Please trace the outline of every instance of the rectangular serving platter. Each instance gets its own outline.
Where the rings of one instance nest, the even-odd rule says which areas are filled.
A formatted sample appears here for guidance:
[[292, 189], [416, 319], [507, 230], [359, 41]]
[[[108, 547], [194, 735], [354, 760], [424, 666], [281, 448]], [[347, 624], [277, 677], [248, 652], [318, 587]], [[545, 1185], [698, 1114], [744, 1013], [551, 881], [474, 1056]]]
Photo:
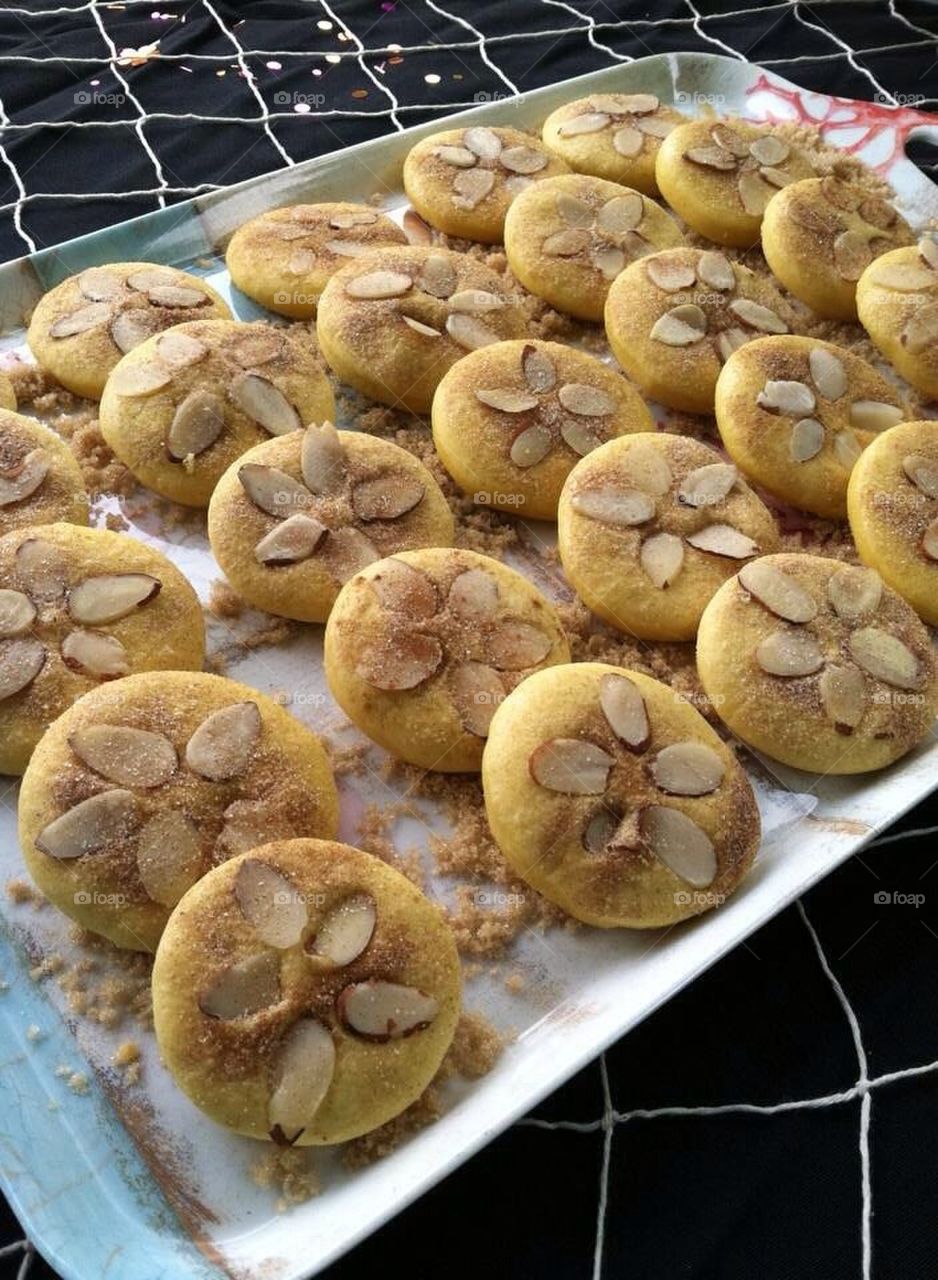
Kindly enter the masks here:
[[[261, 1146], [218, 1129], [185, 1100], [160, 1066], [152, 1036], [124, 1028], [110, 1032], [72, 1015], [55, 982], [31, 980], [29, 971], [53, 954], [72, 961], [77, 954], [64, 917], [1, 897], [0, 910], [0, 1182], [35, 1243], [67, 1280], [151, 1280], [152, 1276], [293, 1280], [316, 1273], [420, 1195], [938, 786], [938, 741], [931, 737], [899, 765], [866, 779], [816, 778], [750, 756], [748, 763], [762, 813], [765, 837], [756, 867], [739, 892], [721, 908], [677, 929], [651, 932], [524, 932], [510, 958], [511, 970], [525, 976], [521, 993], [509, 995], [502, 972], [468, 981], [465, 1004], [513, 1038], [493, 1070], [479, 1081], [447, 1085], [444, 1115], [376, 1164], [350, 1173], [333, 1153], [318, 1157], [324, 1185], [321, 1195], [284, 1213], [249, 1174]], [[260, 310], [230, 290], [218, 249], [238, 225], [266, 208], [305, 200], [366, 199], [386, 190], [386, 209], [399, 218], [406, 204], [399, 185], [403, 157], [418, 138], [452, 124], [505, 123], [537, 131], [543, 118], [560, 103], [591, 92], [648, 90], [692, 115], [702, 104], [756, 119], [796, 119], [818, 123], [828, 141], [858, 153], [893, 183], [901, 212], [917, 227], [938, 218], [938, 191], [905, 156], [904, 143], [914, 134], [938, 139], [935, 117], [810, 93], [743, 61], [696, 53], [652, 56], [435, 121], [126, 222], [0, 267], [0, 349], [22, 349], [22, 320], [41, 292], [76, 270], [107, 261], [143, 259], [190, 267], [223, 291], [241, 319], [256, 318]], [[340, 747], [362, 741], [343, 724], [321, 677], [321, 629], [310, 627], [288, 645], [246, 652], [237, 643], [258, 622], [249, 615], [236, 623], [210, 625], [210, 650], [226, 654], [228, 674], [265, 692], [294, 691], [289, 710]], [[132, 534], [162, 548], [188, 575], [204, 601], [218, 572], [203, 536], [167, 527], [153, 513], [132, 522]], [[400, 798], [375, 773], [370, 782], [342, 782], [342, 837], [352, 842], [364, 806]], [[0, 779], [0, 883], [23, 876], [15, 829], [16, 785]], [[128, 1088], [110, 1063], [117, 1043], [131, 1035], [142, 1045], [142, 1084]], [[446, 834], [440, 813], [419, 809], [393, 833], [403, 848], [425, 841], [428, 829]], [[75, 1071], [88, 1076], [88, 1090], [76, 1095], [66, 1080]], [[432, 890], [445, 901], [454, 882], [436, 879]]]

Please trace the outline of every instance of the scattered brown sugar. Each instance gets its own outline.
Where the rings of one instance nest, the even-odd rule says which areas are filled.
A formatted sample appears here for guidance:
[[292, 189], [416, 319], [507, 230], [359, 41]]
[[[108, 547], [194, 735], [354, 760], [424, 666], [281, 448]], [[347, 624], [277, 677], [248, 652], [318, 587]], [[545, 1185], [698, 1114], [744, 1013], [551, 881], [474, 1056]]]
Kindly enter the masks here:
[[309, 1148], [271, 1146], [250, 1165], [250, 1175], [255, 1185], [262, 1189], [272, 1189], [278, 1194], [277, 1212], [283, 1212], [291, 1206], [306, 1202], [320, 1194], [322, 1188], [320, 1179], [313, 1163], [313, 1153]]
[[68, 1088], [77, 1095], [82, 1096], [87, 1094], [90, 1089], [90, 1082], [87, 1075], [83, 1072], [73, 1072], [68, 1077], [66, 1081]]
[[347, 1168], [352, 1170], [365, 1167], [388, 1155], [399, 1147], [410, 1137], [440, 1118], [444, 1111], [444, 1106], [441, 1091], [435, 1083], [431, 1083], [422, 1096], [402, 1113], [384, 1125], [346, 1144], [343, 1152], [342, 1161]]
[[27, 882], [19, 879], [7, 881], [6, 888], [6, 893], [11, 902], [17, 905], [29, 904], [38, 909], [47, 905], [47, 901], [37, 889]]
[[491, 1024], [486, 1018], [478, 1014], [465, 1012], [461, 1015], [450, 1049], [440, 1071], [450, 1071], [466, 1079], [480, 1079], [491, 1071], [504, 1049], [506, 1040]]
[[108, 1029], [115, 1029], [130, 1021], [143, 1030], [152, 1027], [152, 999], [150, 981], [153, 957], [146, 953], [121, 950], [107, 941], [76, 926], [71, 935], [83, 954], [69, 966], [62, 960], [55, 972], [58, 986], [65, 996], [71, 1013]]

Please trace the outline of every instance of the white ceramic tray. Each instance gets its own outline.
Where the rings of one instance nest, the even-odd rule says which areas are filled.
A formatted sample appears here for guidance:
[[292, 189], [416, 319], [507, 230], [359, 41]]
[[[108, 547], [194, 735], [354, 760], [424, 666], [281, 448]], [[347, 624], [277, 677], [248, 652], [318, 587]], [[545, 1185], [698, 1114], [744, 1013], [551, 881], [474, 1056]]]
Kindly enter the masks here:
[[[248, 1174], [260, 1146], [214, 1127], [175, 1089], [158, 1062], [152, 1036], [143, 1036], [144, 1082], [128, 1089], [109, 1063], [117, 1043], [133, 1032], [107, 1032], [69, 1015], [55, 981], [33, 982], [27, 970], [45, 955], [74, 956], [65, 918], [2, 899], [0, 1020], [5, 1038], [0, 1067], [0, 1181], [34, 1240], [67, 1280], [151, 1280], [155, 1276], [290, 1280], [314, 1274], [431, 1186], [938, 785], [938, 744], [931, 738], [897, 767], [865, 779], [820, 779], [755, 760], [750, 761], [766, 832], [757, 865], [741, 890], [721, 909], [679, 928], [654, 933], [583, 931], [523, 934], [510, 963], [528, 978], [521, 995], [508, 995], [501, 977], [469, 982], [465, 1004], [517, 1036], [492, 1072], [480, 1081], [448, 1088], [446, 1114], [379, 1163], [350, 1174], [328, 1153], [319, 1158], [325, 1189], [320, 1197], [278, 1215], [272, 1193], [256, 1187]], [[398, 178], [404, 153], [418, 138], [452, 122], [440, 120], [116, 226], [0, 268], [0, 321], [7, 350], [22, 345], [22, 316], [42, 290], [91, 263], [139, 258], [195, 267], [231, 296], [216, 248], [243, 220], [268, 207], [304, 199], [366, 198], [387, 188], [389, 210], [403, 210]], [[461, 123], [509, 123], [533, 130], [556, 105], [590, 91], [649, 90], [692, 114], [702, 101], [730, 114], [815, 121], [830, 141], [858, 152], [893, 182], [903, 214], [918, 226], [938, 216], [938, 191], [903, 154], [910, 133], [938, 136], [934, 117], [809, 93], [744, 62], [697, 53], [654, 56], [451, 117]], [[209, 642], [229, 655], [228, 673], [265, 691], [292, 690], [292, 711], [316, 729], [341, 721], [321, 678], [320, 629], [311, 627], [293, 644], [240, 657], [230, 631], [216, 623]], [[169, 552], [205, 598], [217, 571], [202, 536], [165, 533], [153, 516], [131, 532]], [[24, 874], [15, 839], [16, 787], [0, 784], [0, 883]], [[363, 802], [390, 798], [376, 781], [369, 793], [359, 780], [343, 786], [342, 836], [353, 841]], [[439, 816], [426, 809], [395, 833], [406, 847], [425, 834], [422, 821], [441, 830]], [[84, 1097], [72, 1093], [59, 1069], [85, 1070], [92, 1085]], [[232, 302], [243, 319], [258, 311], [238, 295]], [[350, 728], [332, 736], [341, 744], [358, 740]], [[444, 899], [454, 886], [440, 880], [435, 889]]]

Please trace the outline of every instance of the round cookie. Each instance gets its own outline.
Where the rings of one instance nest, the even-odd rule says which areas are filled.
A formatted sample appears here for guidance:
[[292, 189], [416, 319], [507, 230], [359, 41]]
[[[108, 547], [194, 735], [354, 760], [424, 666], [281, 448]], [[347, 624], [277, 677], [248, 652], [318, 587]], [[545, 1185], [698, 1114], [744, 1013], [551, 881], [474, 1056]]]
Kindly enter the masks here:
[[509, 212], [505, 227], [505, 250], [511, 270], [524, 287], [557, 309], [589, 321], [601, 321], [610, 283], [636, 258], [684, 243], [677, 224], [659, 205], [639, 192], [598, 178], [575, 174], [549, 179], [519, 196]]
[[377, 247], [406, 243], [405, 233], [386, 215], [361, 205], [347, 203], [298, 204], [269, 210], [245, 223], [233, 235], [226, 252], [226, 264], [234, 284], [241, 292], [270, 310], [291, 318], [312, 318], [316, 313], [318, 300], [329, 277], [349, 260]]
[[857, 284], [856, 301], [860, 320], [877, 347], [906, 381], [930, 399], [938, 400], [938, 242], [929, 235], [921, 239], [917, 247], [908, 246], [891, 251], [877, 259], [864, 271]]
[[317, 331], [322, 354], [340, 379], [372, 399], [420, 413], [428, 413], [436, 387], [448, 368], [469, 350], [527, 333], [527, 321], [514, 296], [505, 294], [506, 280], [469, 256], [442, 249], [412, 246], [406, 248], [378, 250], [344, 267], [329, 280], [319, 304]]
[[406, 552], [370, 566], [343, 587], [326, 627], [324, 651], [325, 672], [333, 696], [352, 721], [370, 738], [399, 758], [422, 768], [447, 772], [478, 771], [492, 713], [507, 692], [541, 666], [569, 661], [569, 647], [552, 605], [523, 576], [497, 561], [470, 551], [443, 548]]
[[902, 423], [883, 432], [862, 452], [850, 476], [847, 498], [850, 527], [860, 558], [877, 571], [889, 587], [906, 599], [927, 623], [938, 627], [938, 422], [925, 420]]
[[721, 245], [747, 247], [758, 244], [764, 210], [780, 188], [790, 183], [813, 176], [814, 170], [804, 153], [770, 127], [738, 119], [720, 122], [700, 118], [677, 126], [663, 141], [656, 157], [656, 182], [666, 201], [694, 231]]
[[693, 706], [668, 687], [643, 674], [599, 663], [579, 663], [538, 672], [508, 697], [495, 714], [483, 761], [483, 784], [488, 821], [499, 848], [515, 871], [539, 892], [578, 919], [598, 927], [650, 928], [671, 925], [723, 902], [750, 868], [760, 841], [760, 821], [751, 785], [733, 753]]
[[714, 596], [701, 619], [697, 647], [697, 669], [707, 697], [732, 732], [758, 750], [792, 767], [827, 774], [850, 774], [884, 767], [911, 750], [931, 729], [938, 709], [938, 668], [928, 632], [909, 605], [881, 582], [875, 571], [816, 556], [790, 552], [750, 562]]
[[63, 386], [78, 395], [97, 400], [101, 395], [107, 378], [122, 356], [156, 333], [192, 319], [230, 318], [231, 312], [221, 297], [202, 279], [172, 267], [138, 262], [93, 267], [65, 280], [41, 298], [33, 312], [27, 334], [28, 345], [39, 364]]
[[846, 515], [846, 493], [850, 472], [862, 450], [879, 432], [907, 417], [898, 389], [862, 358], [839, 346], [814, 339], [792, 335], [766, 338], [745, 346], [731, 356], [718, 379], [715, 400], [716, 421], [727, 452], [748, 477], [784, 503], [829, 519], [843, 519]]
[[888, 202], [858, 187], [831, 176], [796, 181], [783, 189], [767, 206], [762, 227], [762, 249], [774, 276], [794, 295], [823, 317], [848, 320], [857, 318], [857, 280], [874, 259], [900, 245], [912, 243], [911, 229]]
[[661, 433], [638, 433], [610, 441], [576, 465], [563, 488], [558, 514], [558, 547], [564, 571], [579, 596], [597, 614], [619, 630], [648, 640], [673, 641], [693, 640], [704, 607], [718, 588], [737, 571], [741, 561], [777, 549], [778, 535], [773, 516], [741, 478], [735, 468], [711, 448], [691, 438]]
[[634, 388], [617, 373], [588, 353], [559, 343], [515, 340], [488, 346], [465, 356], [449, 370], [434, 395], [432, 418], [434, 442], [442, 463], [459, 486], [479, 504], [512, 511], [531, 519], [555, 519], [562, 484], [578, 459], [611, 437], [654, 429], [654, 419]]
[[148, 340], [125, 357], [110, 375], [101, 400], [100, 425], [107, 444], [143, 485], [170, 500], [204, 508], [223, 472], [249, 448], [268, 439], [335, 416], [334, 396], [309, 334], [293, 328], [217, 320], [191, 322]]
[[81, 471], [74, 454], [62, 438], [53, 431], [35, 420], [0, 408], [0, 535], [21, 527], [62, 521], [82, 525], [88, 524], [89, 503]]
[[399, 551], [426, 546], [450, 546], [454, 539], [454, 519], [445, 497], [428, 469], [412, 454], [392, 442], [359, 432], [337, 431], [330, 422], [260, 444], [233, 463], [218, 484], [209, 506], [208, 531], [214, 556], [236, 591], [249, 603], [272, 614], [313, 622], [325, 621], [343, 583], [368, 564]]
[[606, 334], [618, 362], [648, 397], [677, 410], [708, 414], [713, 413], [714, 391], [722, 365], [738, 347], [765, 334], [787, 333], [792, 316], [791, 309], [770, 281], [720, 253], [687, 247], [662, 251], [631, 264], [611, 285], [605, 309]]
[[163, 554], [125, 534], [58, 523], [15, 530], [0, 538], [0, 773], [21, 774], [45, 728], [78, 697], [102, 682], [134, 672], [199, 669], [204, 659], [204, 621], [198, 598], [188, 581]]
[[655, 176], [655, 163], [661, 142], [685, 117], [650, 93], [601, 93], [567, 103], [550, 114], [544, 123], [542, 133], [544, 144], [576, 171], [626, 185], [653, 197], [658, 191]]
[[153, 970], [154, 1023], [161, 1056], [180, 1088], [212, 1119], [245, 1135], [285, 1145], [318, 1145], [344, 1142], [386, 1123], [418, 1099], [433, 1078], [453, 1038], [460, 1011], [460, 969], [454, 942], [440, 910], [400, 873], [373, 856], [343, 844], [305, 839], [273, 842], [218, 867], [192, 888], [175, 910], [161, 940]]
[[474, 127], [439, 132], [419, 141], [408, 153], [403, 166], [403, 186], [416, 211], [432, 226], [449, 235], [487, 243], [502, 241], [507, 210], [518, 194], [544, 178], [568, 172], [567, 164], [547, 150], [538, 137], [512, 128]]
[[17, 402], [16, 395], [13, 384], [9, 378], [0, 371], [0, 409], [15, 412], [17, 408]]
[[273, 701], [241, 683], [201, 672], [168, 671], [133, 675], [88, 692], [55, 721], [42, 738], [24, 775], [19, 806], [20, 841], [27, 868], [45, 896], [82, 926], [127, 949], [154, 951], [172, 910], [185, 892], [217, 863], [272, 839], [335, 835], [339, 803], [327, 756], [318, 738]]

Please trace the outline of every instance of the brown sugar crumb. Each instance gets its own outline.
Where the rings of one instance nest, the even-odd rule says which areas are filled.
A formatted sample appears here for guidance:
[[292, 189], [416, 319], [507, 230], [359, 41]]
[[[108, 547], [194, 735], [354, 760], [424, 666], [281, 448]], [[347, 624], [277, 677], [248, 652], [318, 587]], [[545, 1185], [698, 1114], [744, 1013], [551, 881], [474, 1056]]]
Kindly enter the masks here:
[[130, 529], [131, 526], [124, 516], [118, 513], [107, 513], [104, 524], [108, 530], [118, 532], [124, 532]]
[[31, 904], [35, 907], [40, 907], [46, 905], [46, 899], [28, 882], [17, 879], [6, 882], [6, 893], [11, 902], [17, 905]]
[[443, 1114], [444, 1108], [441, 1092], [436, 1084], [432, 1083], [422, 1096], [402, 1113], [384, 1125], [346, 1144], [342, 1159], [345, 1166], [352, 1170], [365, 1167], [388, 1155], [399, 1147], [411, 1136], [437, 1120]]
[[450, 1069], [455, 1073], [467, 1079], [479, 1079], [491, 1071], [504, 1049], [506, 1039], [480, 1014], [464, 1012], [461, 1016], [449, 1051], [441, 1069]]
[[246, 603], [234, 590], [226, 580], [216, 579], [210, 583], [207, 611], [219, 619], [231, 620], [241, 617], [248, 607]]
[[504, 986], [507, 991], [514, 995], [519, 995], [523, 993], [526, 988], [526, 980], [523, 974], [515, 972], [507, 975], [504, 981]]
[[77, 1095], [82, 1096], [88, 1094], [90, 1087], [90, 1082], [87, 1075], [83, 1072], [73, 1072], [67, 1079], [66, 1083], [69, 1089]]
[[120, 1067], [128, 1066], [137, 1062], [140, 1056], [140, 1052], [139, 1045], [134, 1041], [130, 1040], [126, 1040], [119, 1045], [112, 1057], [113, 1064]]
[[[71, 936], [84, 953], [70, 965], [62, 964], [57, 972], [57, 983], [66, 998], [71, 1012], [107, 1029], [116, 1029], [130, 1020], [141, 1029], [148, 1030], [152, 1025], [152, 999], [150, 981], [153, 957], [147, 953], [126, 951], [115, 947], [106, 940], [76, 927]], [[120, 1046], [129, 1055], [131, 1049]], [[128, 1057], [128, 1066], [134, 1061]]]
[[341, 747], [337, 747], [329, 742], [325, 743], [329, 754], [330, 762], [336, 779], [348, 776], [356, 776], [360, 775], [372, 750], [370, 743], [359, 743]]
[[283, 1212], [291, 1206], [306, 1202], [320, 1194], [322, 1188], [320, 1178], [312, 1163], [312, 1153], [309, 1148], [292, 1147], [286, 1148], [270, 1147], [249, 1166], [252, 1180], [257, 1187], [276, 1191], [278, 1198], [276, 1207], [278, 1212]]
[[64, 958], [56, 952], [46, 957], [30, 968], [29, 975], [33, 981], [40, 982], [61, 973], [65, 966]]

